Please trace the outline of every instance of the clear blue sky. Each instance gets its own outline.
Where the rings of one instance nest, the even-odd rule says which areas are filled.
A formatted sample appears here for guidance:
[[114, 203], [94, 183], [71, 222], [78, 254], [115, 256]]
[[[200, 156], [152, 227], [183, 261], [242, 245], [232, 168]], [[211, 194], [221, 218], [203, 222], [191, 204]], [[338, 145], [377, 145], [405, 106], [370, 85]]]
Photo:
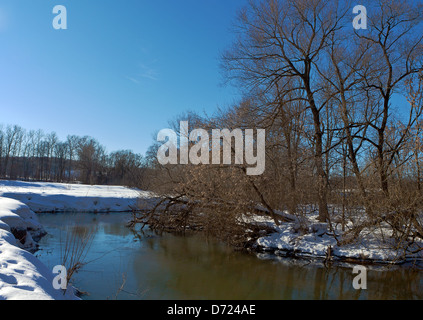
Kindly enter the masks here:
[[[238, 10], [246, 4], [246, 0], [39, 0], [0, 0], [0, 124], [17, 124], [27, 129], [42, 129], [46, 132], [55, 131], [62, 140], [69, 134], [93, 136], [106, 146], [107, 150], [130, 149], [136, 152], [144, 153], [153, 140], [152, 135], [157, 131], [167, 127], [167, 121], [186, 110], [206, 111], [211, 114], [218, 106], [227, 107], [239, 98], [234, 88], [220, 86], [219, 54], [232, 43], [234, 35], [230, 31]], [[68, 30], [56, 30], [51, 26], [54, 16], [52, 12], [54, 5], [65, 5], [68, 12]]]

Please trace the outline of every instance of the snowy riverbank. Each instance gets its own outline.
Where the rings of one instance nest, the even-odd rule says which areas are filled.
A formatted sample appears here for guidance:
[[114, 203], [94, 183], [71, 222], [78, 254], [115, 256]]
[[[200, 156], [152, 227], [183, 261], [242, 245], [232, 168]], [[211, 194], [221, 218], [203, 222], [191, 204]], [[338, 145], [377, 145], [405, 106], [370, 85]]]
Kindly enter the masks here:
[[[0, 181], [0, 299], [77, 299], [73, 294], [65, 295], [52, 287], [53, 273], [29, 252], [36, 250], [36, 241], [44, 232], [34, 212], [118, 212], [131, 211], [136, 205], [140, 198], [144, 200], [144, 207], [153, 204], [159, 199], [150, 193], [124, 187], [108, 186], [93, 186], [55, 183], [45, 183], [10, 181]], [[423, 242], [415, 242], [408, 252], [398, 250], [398, 245], [391, 237], [389, 228], [377, 227], [364, 229], [359, 239], [348, 245], [339, 246], [337, 241], [342, 239], [343, 233], [339, 224], [334, 225], [332, 230], [328, 224], [318, 222], [316, 212], [311, 212], [302, 218], [302, 225], [299, 218], [292, 216], [288, 217], [294, 221], [276, 226], [271, 219], [255, 215], [245, 219], [244, 223], [260, 224], [271, 228], [277, 232], [261, 236], [255, 241], [254, 248], [257, 252], [274, 254], [279, 257], [291, 256], [290, 257], [327, 259], [330, 252], [329, 259], [334, 260], [367, 263], [394, 263], [398, 264], [410, 259], [423, 260], [422, 251], [415, 250], [423, 246]], [[346, 224], [346, 230], [352, 225]]]
[[[417, 240], [405, 250], [399, 249], [404, 247], [391, 237], [392, 233], [387, 226], [383, 227], [377, 226], [370, 228], [364, 228], [359, 237], [349, 244], [343, 245], [337, 243], [342, 242], [344, 233], [340, 224], [334, 225], [332, 231], [328, 223], [319, 223], [317, 213], [310, 213], [302, 224], [293, 216], [289, 216], [297, 221], [289, 223], [284, 223], [278, 226], [270, 219], [264, 217], [254, 218], [254, 223], [259, 224], [263, 224], [275, 230], [276, 232], [258, 239], [254, 245], [254, 249], [259, 252], [272, 253], [280, 257], [291, 257], [316, 259], [357, 263], [374, 264], [400, 264], [410, 261], [423, 261], [423, 252], [418, 249], [423, 247], [423, 242]], [[307, 225], [306, 229], [300, 225]], [[352, 225], [348, 224], [346, 230]]]
[[44, 231], [33, 211], [30, 210], [28, 206], [16, 200], [5, 198], [0, 198], [0, 300], [70, 300], [77, 299], [73, 293], [73, 289], [67, 291], [65, 296], [61, 290], [54, 290], [53, 285], [54, 274], [29, 252], [37, 247], [35, 239], [42, 235]]
[[0, 181], [0, 300], [50, 300], [77, 299], [73, 293], [68, 293], [64, 296], [62, 291], [53, 289], [54, 274], [29, 252], [36, 251], [37, 241], [45, 232], [34, 212], [118, 212], [130, 211], [136, 204], [139, 196], [149, 197], [149, 193], [144, 193], [137, 190], [123, 187], [107, 186], [94, 186], [53, 183], [45, 183], [10, 181]]
[[5, 181], [0, 181], [0, 197], [12, 198], [27, 204], [35, 213], [42, 212], [120, 212], [131, 211], [136, 205], [139, 197], [149, 197], [150, 193], [124, 187], [120, 186], [97, 186], [73, 184], [33, 182]]

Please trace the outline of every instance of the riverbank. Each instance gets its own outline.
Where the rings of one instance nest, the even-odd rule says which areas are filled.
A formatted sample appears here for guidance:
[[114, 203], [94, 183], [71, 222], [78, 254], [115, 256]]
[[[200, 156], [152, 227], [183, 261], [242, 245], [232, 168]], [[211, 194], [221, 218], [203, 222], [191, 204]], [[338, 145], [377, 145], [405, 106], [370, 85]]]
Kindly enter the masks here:
[[[58, 295], [57, 291], [52, 291], [52, 273], [29, 252], [36, 250], [37, 241], [44, 233], [43, 226], [39, 223], [35, 212], [72, 212], [87, 213], [128, 212], [140, 205], [149, 207], [158, 201], [152, 193], [122, 187], [106, 186], [93, 186], [55, 183], [44, 183], [9, 181], [0, 181], [0, 299], [64, 299], [75, 298], [73, 294], [69, 296]], [[249, 233], [254, 234], [248, 241], [248, 247], [260, 257], [262, 252], [280, 257], [289, 257], [370, 264], [401, 264], [410, 260], [419, 261], [423, 260], [422, 251], [417, 250], [423, 247], [422, 241], [416, 241], [404, 251], [398, 249], [402, 245], [393, 240], [388, 227], [379, 227], [364, 228], [357, 239], [349, 244], [339, 245], [344, 235], [340, 223], [332, 225], [318, 222], [318, 213], [310, 211], [306, 216], [300, 218], [280, 212], [289, 222], [285, 222], [278, 226], [269, 218], [255, 214], [247, 217], [239, 222], [252, 229], [244, 232], [247, 237]], [[347, 231], [352, 225], [347, 224], [345, 227]]]
[[35, 213], [85, 212], [96, 212], [100, 213], [115, 212], [128, 212], [133, 210], [136, 206], [139, 198], [147, 198], [151, 197], [151, 193], [120, 186], [104, 186], [73, 184], [57, 183], [32, 182], [10, 181], [0, 180], [0, 197], [12, 198], [27, 204]]
[[0, 300], [73, 300], [77, 299], [73, 292], [73, 288], [69, 288], [64, 295], [63, 290], [57, 290], [53, 288], [54, 274], [29, 252], [37, 249], [37, 241], [45, 232], [33, 211], [23, 203], [13, 199], [0, 197]]
[[136, 205], [139, 197], [148, 196], [148, 194], [135, 189], [111, 186], [93, 186], [68, 184], [10, 181], [0, 181], [0, 300], [70, 300], [77, 299], [72, 290], [68, 290], [65, 296], [61, 290], [54, 290], [53, 285], [54, 274], [31, 253], [37, 250], [37, 242], [45, 233], [43, 226], [39, 223], [35, 212], [50, 212], [54, 213], [67, 212], [131, 212]]
[[318, 212], [313, 212], [300, 219], [291, 215], [293, 222], [285, 222], [278, 227], [271, 219], [264, 217], [255, 217], [248, 220], [255, 225], [263, 225], [276, 231], [254, 240], [251, 246], [253, 250], [259, 253], [270, 253], [280, 257], [288, 257], [324, 260], [326, 262], [347, 262], [361, 264], [393, 264], [400, 265], [408, 262], [417, 263], [423, 262], [423, 241], [416, 239], [411, 243], [400, 243], [392, 237], [392, 232], [387, 224], [364, 228], [358, 237], [348, 244], [341, 244], [348, 230], [352, 227], [351, 223], [345, 226], [343, 231], [341, 224], [322, 223], [318, 221]]

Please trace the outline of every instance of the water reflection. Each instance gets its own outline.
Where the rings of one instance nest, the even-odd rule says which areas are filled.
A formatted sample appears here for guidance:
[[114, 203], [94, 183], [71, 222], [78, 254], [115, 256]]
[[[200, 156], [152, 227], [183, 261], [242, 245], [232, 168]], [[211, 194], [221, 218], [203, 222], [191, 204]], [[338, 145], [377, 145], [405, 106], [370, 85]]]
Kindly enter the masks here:
[[124, 291], [119, 294], [119, 299], [267, 299], [423, 299], [423, 272], [405, 268], [374, 268], [368, 271], [368, 291], [357, 291], [352, 288], [353, 275], [352, 268], [340, 267], [325, 268], [323, 265], [305, 261], [284, 259], [260, 259], [255, 256], [236, 252], [225, 246], [198, 236], [188, 237], [178, 237], [170, 235], [157, 236], [149, 232], [136, 236], [123, 223], [130, 215], [100, 215], [88, 214], [66, 215], [42, 215], [41, 220], [50, 235], [42, 240], [39, 256], [47, 265], [54, 266], [61, 245], [58, 235], [67, 231], [65, 226], [74, 223], [86, 227], [96, 227], [96, 234], [86, 259], [92, 261], [75, 277], [76, 285], [83, 290], [91, 293], [85, 299], [102, 299], [113, 298], [122, 283], [122, 274], [126, 274], [127, 280]]

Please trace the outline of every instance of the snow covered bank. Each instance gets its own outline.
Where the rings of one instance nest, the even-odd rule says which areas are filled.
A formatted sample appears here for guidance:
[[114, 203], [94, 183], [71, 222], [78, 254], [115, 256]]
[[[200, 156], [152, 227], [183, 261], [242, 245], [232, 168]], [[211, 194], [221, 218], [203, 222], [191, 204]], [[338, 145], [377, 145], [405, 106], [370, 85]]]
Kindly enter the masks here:
[[35, 212], [120, 212], [131, 211], [131, 208], [135, 207], [139, 197], [151, 197], [150, 193], [119, 186], [95, 186], [57, 183], [27, 182], [13, 181], [0, 181], [0, 196], [18, 200], [26, 204]]
[[137, 204], [139, 197], [150, 198], [149, 193], [123, 187], [113, 186], [94, 186], [54, 183], [23, 182], [17, 181], [0, 181], [0, 300], [8, 299], [27, 300], [48, 300], [77, 299], [71, 289], [65, 296], [61, 290], [54, 290], [53, 285], [54, 274], [29, 252], [37, 249], [37, 240], [46, 233], [33, 212], [120, 212], [131, 211]]
[[53, 285], [54, 274], [29, 252], [24, 249], [31, 250], [36, 249], [36, 243], [33, 239], [40, 237], [44, 232], [43, 228], [40, 224], [35, 214], [24, 204], [16, 200], [5, 198], [0, 198], [0, 300], [60, 300], [77, 299], [73, 293], [73, 289], [67, 291], [65, 296], [61, 290], [54, 290]]
[[305, 231], [298, 222], [284, 223], [280, 226], [276, 226], [272, 220], [265, 218], [254, 218], [255, 223], [260, 224], [264, 224], [276, 230], [276, 232], [258, 239], [255, 243], [255, 249], [260, 252], [271, 252], [278, 256], [284, 257], [288, 256], [292, 257], [307, 258], [330, 259], [333, 261], [346, 261], [362, 263], [400, 264], [408, 261], [423, 261], [423, 252], [417, 250], [423, 246], [423, 242], [416, 242], [406, 250], [400, 250], [401, 246], [391, 237], [392, 232], [387, 228], [381, 228], [377, 227], [364, 229], [360, 235], [360, 238], [348, 245], [339, 246], [337, 240], [342, 240], [343, 232], [340, 226], [336, 225], [332, 231], [327, 223], [322, 223], [318, 222], [318, 214], [314, 213], [307, 217], [307, 222], [304, 224], [308, 226]]
[[[389, 228], [377, 227], [364, 229], [354, 243], [342, 246], [337, 245], [342, 239], [343, 233], [339, 224], [335, 225], [333, 230], [326, 224], [319, 223], [317, 219], [318, 215], [316, 212], [309, 212], [304, 218], [303, 225], [307, 226], [305, 231], [296, 216], [290, 216], [292, 223], [284, 223], [280, 226], [276, 226], [271, 219], [254, 215], [252, 219], [248, 217], [244, 223], [264, 224], [277, 232], [262, 237], [255, 241], [255, 249], [260, 252], [270, 252], [279, 256], [310, 257], [314, 258], [338, 260], [342, 261], [380, 263], [394, 263], [398, 264], [411, 259], [423, 260], [423, 251], [415, 250], [423, 246], [423, 242], [416, 242], [412, 247], [408, 247], [409, 252], [397, 249], [402, 247], [391, 238], [392, 232]], [[130, 211], [142, 202], [142, 207], [146, 209], [157, 203], [157, 196], [148, 192], [116, 186], [94, 186], [54, 183], [7, 181], [0, 181], [0, 196], [16, 199], [27, 205], [35, 212], [117, 212]], [[2, 220], [9, 221], [17, 218], [5, 216]], [[32, 239], [28, 237], [26, 246], [30, 246]], [[346, 225], [347, 230], [352, 225]], [[287, 217], [286, 213], [281, 213]], [[0, 220], [0, 230], [2, 225]]]
[[37, 240], [46, 233], [45, 232], [34, 213], [29, 208], [29, 207], [18, 201], [6, 198], [0, 198], [0, 230], [10, 232], [17, 239], [16, 243], [20, 248], [32, 251], [36, 249], [37, 245], [35, 240]]

